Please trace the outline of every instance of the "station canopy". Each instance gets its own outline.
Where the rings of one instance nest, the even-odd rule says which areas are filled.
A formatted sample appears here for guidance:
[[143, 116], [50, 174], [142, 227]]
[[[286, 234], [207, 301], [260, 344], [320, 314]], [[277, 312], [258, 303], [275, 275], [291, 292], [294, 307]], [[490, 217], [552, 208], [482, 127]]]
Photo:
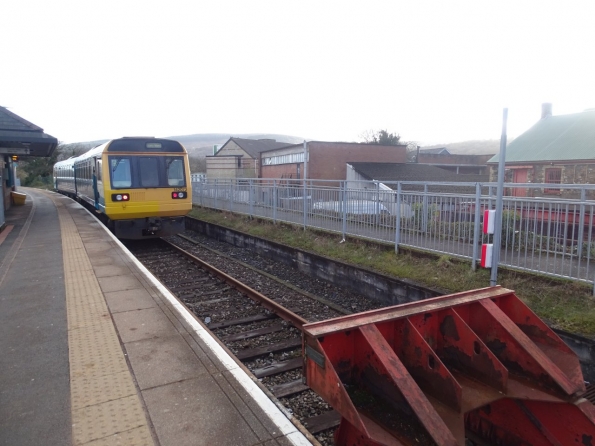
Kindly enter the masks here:
[[11, 112], [4, 107], [0, 106], [0, 155], [24, 155], [42, 157], [50, 157], [58, 145], [58, 140], [54, 137], [45, 133], [43, 129]]

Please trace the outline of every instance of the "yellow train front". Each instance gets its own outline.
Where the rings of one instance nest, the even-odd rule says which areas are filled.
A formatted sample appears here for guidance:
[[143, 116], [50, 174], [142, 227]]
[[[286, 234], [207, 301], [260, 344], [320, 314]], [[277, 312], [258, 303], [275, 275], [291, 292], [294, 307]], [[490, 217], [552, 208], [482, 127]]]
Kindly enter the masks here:
[[101, 145], [78, 157], [56, 163], [54, 171], [55, 190], [74, 196], [89, 207], [94, 209], [119, 239], [138, 239], [171, 235], [184, 230], [184, 216], [192, 209], [192, 201], [188, 155], [184, 147], [177, 141], [163, 139], [130, 137], [113, 140]]

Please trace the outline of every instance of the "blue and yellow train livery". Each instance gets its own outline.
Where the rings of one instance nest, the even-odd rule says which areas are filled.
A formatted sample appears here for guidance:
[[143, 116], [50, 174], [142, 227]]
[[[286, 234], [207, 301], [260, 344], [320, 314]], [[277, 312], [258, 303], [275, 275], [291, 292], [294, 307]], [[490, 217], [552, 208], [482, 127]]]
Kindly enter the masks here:
[[192, 203], [188, 154], [184, 147], [178, 141], [143, 137], [125, 137], [102, 144], [79, 156], [56, 163], [54, 167], [54, 184], [56, 191], [73, 197], [95, 211], [102, 221], [121, 239], [138, 239], [171, 235], [184, 230], [184, 216], [192, 209]]

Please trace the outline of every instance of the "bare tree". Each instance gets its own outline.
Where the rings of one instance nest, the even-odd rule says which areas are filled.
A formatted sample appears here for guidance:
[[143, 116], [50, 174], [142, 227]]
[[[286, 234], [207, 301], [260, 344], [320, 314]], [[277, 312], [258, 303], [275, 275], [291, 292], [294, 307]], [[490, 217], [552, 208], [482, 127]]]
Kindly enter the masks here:
[[56, 149], [57, 155], [57, 161], [59, 161], [78, 156], [86, 152], [92, 148], [92, 145], [85, 143], [74, 143], [68, 144], [60, 143]]
[[409, 142], [403, 143], [407, 145], [407, 162], [409, 162], [413, 163], [417, 162], [418, 151], [420, 147], [416, 141], [411, 141]]
[[190, 165], [190, 169], [192, 173], [206, 173], [206, 157], [200, 156], [190, 156], [189, 159]]
[[368, 130], [361, 135], [365, 143], [371, 144], [384, 145], [395, 145], [395, 146], [400, 144], [400, 135], [397, 133], [390, 133], [386, 130], [382, 130], [376, 131]]

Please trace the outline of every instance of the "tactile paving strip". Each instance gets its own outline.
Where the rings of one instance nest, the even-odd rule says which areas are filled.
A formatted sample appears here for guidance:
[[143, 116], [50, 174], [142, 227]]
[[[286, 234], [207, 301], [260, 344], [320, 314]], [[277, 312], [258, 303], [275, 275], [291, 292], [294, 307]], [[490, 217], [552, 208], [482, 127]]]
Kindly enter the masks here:
[[113, 445], [154, 445], [149, 426], [102, 293], [81, 238], [71, 215], [58, 197], [52, 198], [58, 210], [62, 235], [68, 326], [73, 444], [94, 446]]

